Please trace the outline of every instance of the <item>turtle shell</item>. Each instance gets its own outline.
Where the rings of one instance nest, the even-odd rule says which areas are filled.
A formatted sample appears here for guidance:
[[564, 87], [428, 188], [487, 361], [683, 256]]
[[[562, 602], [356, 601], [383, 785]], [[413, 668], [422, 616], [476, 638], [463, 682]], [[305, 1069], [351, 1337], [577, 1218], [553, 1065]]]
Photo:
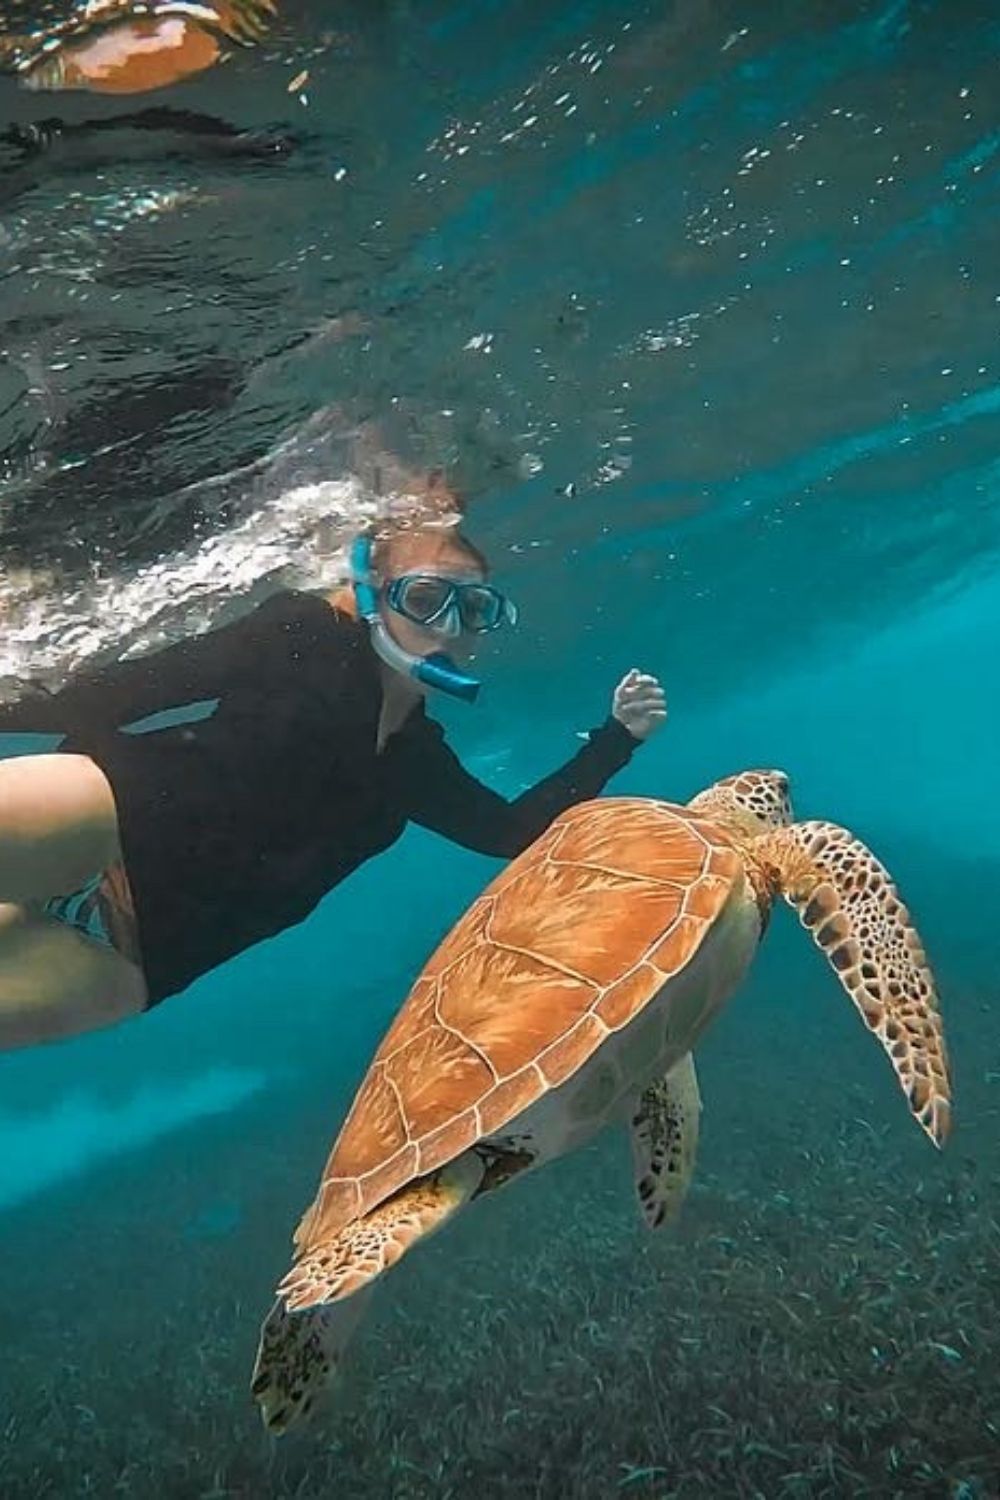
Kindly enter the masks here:
[[118, 95], [145, 92], [174, 84], [214, 64], [221, 57], [224, 40], [247, 43], [260, 39], [273, 12], [275, 0], [148, 0], [144, 5], [132, 0], [90, 0], [86, 6], [61, 6], [49, 0], [40, 18], [23, 33], [14, 32], [9, 18], [0, 42], [0, 68], [18, 73], [25, 87], [47, 90], [81, 89]]
[[488, 886], [431, 956], [373, 1059], [324, 1170], [319, 1193], [295, 1235], [302, 1254], [412, 1181], [452, 1160], [483, 1137], [496, 1134], [543, 1095], [575, 1074], [607, 1037], [628, 1025], [666, 983], [690, 962], [742, 871], [742, 860], [721, 829], [683, 807], [648, 799], [604, 798], [571, 808]]

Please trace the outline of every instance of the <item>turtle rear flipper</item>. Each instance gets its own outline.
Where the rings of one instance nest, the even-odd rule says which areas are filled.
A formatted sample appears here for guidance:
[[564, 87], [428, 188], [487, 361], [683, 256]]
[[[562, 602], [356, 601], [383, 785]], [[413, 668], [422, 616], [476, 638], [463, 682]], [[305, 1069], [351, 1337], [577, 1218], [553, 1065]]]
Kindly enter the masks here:
[[278, 1299], [263, 1327], [251, 1389], [268, 1430], [280, 1435], [309, 1413], [319, 1393], [335, 1376], [346, 1344], [363, 1313], [375, 1279], [399, 1260], [416, 1242], [442, 1227], [473, 1195], [483, 1179], [483, 1162], [469, 1151], [428, 1177], [414, 1180], [375, 1209], [332, 1234], [317, 1233], [278, 1288]]
[[289, 1312], [280, 1296], [263, 1323], [250, 1392], [260, 1407], [266, 1429], [280, 1436], [295, 1423], [311, 1416], [317, 1401], [336, 1376], [349, 1340], [365, 1312], [373, 1289], [367, 1286], [354, 1295], [334, 1304], [321, 1305], [298, 1312]]
[[330, 1234], [324, 1233], [322, 1215], [303, 1221], [316, 1227], [305, 1230], [299, 1258], [277, 1288], [289, 1310], [298, 1310], [350, 1296], [394, 1265], [416, 1242], [437, 1230], [473, 1196], [483, 1179], [484, 1164], [474, 1152], [466, 1152], [435, 1172], [412, 1181], [373, 1210]]
[[777, 874], [780, 889], [826, 957], [868, 1027], [880, 1039], [904, 1090], [915, 1118], [937, 1146], [942, 1146], [950, 1127], [950, 1086], [942, 1023], [934, 983], [919, 936], [891, 876], [873, 853], [849, 831], [832, 823], [811, 820], [771, 832], [756, 841], [754, 849]]

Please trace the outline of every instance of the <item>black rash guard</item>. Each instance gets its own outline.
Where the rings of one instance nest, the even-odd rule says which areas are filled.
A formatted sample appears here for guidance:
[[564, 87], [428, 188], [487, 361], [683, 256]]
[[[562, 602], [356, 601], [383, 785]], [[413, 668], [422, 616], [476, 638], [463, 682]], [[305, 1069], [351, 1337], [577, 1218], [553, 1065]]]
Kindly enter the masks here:
[[[243, 619], [146, 656], [76, 676], [57, 692], [0, 706], [0, 732], [63, 733], [59, 751], [87, 754], [103, 769], [115, 795], [125, 868], [131, 885], [150, 1005], [156, 1003], [249, 946], [303, 920], [327, 892], [366, 860], [397, 840], [410, 820], [484, 854], [511, 858], [525, 848], [568, 806], [595, 795], [629, 759], [638, 741], [610, 717], [562, 768], [509, 802], [466, 772], [421, 703], [379, 753], [376, 740], [383, 693], [378, 663], [364, 627], [317, 595], [287, 591], [275, 595]], [[130, 727], [151, 716], [212, 702], [205, 717], [136, 731]]]

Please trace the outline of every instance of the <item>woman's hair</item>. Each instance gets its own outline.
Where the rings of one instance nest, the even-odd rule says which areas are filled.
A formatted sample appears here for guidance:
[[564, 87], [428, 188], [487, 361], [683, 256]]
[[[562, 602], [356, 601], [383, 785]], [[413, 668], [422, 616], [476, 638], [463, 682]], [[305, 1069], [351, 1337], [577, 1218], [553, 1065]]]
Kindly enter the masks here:
[[470, 568], [486, 577], [490, 570], [484, 554], [455, 526], [419, 526], [376, 533], [372, 553], [373, 569], [380, 578], [385, 579], [425, 566]]
[[421, 485], [418, 494], [408, 493], [408, 512], [404, 518], [384, 519], [373, 528], [372, 562], [374, 571], [384, 579], [421, 566], [454, 566], [465, 569], [471, 568], [486, 577], [490, 567], [485, 556], [459, 529], [463, 508], [460, 500], [448, 485], [441, 471], [431, 471]]

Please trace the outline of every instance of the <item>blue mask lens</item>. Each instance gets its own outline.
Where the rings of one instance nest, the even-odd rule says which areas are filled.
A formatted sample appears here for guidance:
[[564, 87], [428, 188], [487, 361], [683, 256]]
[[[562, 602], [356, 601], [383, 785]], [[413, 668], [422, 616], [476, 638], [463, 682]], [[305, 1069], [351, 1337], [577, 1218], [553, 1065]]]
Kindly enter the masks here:
[[408, 576], [396, 580], [389, 588], [389, 604], [407, 618], [418, 624], [433, 625], [454, 605], [454, 588], [449, 580], [432, 576]]
[[387, 601], [394, 610], [414, 623], [431, 627], [443, 624], [452, 612], [456, 611], [463, 630], [473, 634], [490, 633], [505, 622], [513, 623], [516, 618], [515, 608], [499, 590], [483, 583], [459, 583], [439, 575], [402, 575], [391, 583], [387, 591]]
[[463, 627], [471, 633], [486, 633], [496, 629], [503, 622], [505, 601], [504, 596], [487, 585], [469, 584], [460, 586], [459, 595], [459, 609]]

